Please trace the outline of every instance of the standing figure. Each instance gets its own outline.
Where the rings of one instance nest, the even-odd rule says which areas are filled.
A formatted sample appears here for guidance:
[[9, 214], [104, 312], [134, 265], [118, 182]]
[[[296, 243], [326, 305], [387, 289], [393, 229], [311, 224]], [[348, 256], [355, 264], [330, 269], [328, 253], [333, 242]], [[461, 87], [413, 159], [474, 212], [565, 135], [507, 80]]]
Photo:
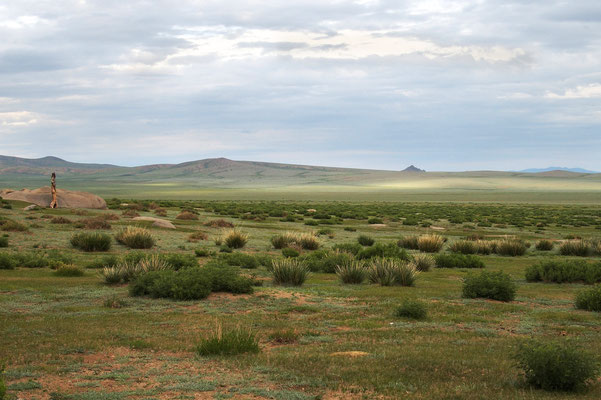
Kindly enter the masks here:
[[52, 201], [50, 204], [50, 208], [57, 208], [58, 206], [57, 198], [56, 185], [56, 174], [53, 172], [51, 176], [51, 187]]

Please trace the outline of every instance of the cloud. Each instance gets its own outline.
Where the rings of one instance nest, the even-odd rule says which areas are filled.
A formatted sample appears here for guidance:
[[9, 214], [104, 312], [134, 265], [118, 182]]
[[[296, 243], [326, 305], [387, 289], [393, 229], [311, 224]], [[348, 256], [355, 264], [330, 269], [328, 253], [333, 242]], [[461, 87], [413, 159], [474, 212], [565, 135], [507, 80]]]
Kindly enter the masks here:
[[553, 93], [551, 92], [547, 93], [545, 97], [552, 99], [580, 99], [601, 98], [601, 84], [590, 84], [585, 86], [578, 86], [572, 89], [568, 89], [562, 94]]

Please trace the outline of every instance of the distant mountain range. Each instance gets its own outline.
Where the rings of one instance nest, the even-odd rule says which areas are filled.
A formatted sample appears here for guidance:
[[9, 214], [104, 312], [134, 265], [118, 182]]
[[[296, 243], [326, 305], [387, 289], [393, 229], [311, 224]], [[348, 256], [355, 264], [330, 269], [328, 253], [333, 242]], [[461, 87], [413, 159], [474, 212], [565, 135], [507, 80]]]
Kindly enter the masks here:
[[517, 172], [530, 173], [537, 173], [557, 171], [564, 171], [578, 173], [580, 173], [595, 174], [600, 172], [588, 170], [580, 168], [553, 167], [548, 167], [546, 168], [535, 168], [527, 169], [519, 171]]

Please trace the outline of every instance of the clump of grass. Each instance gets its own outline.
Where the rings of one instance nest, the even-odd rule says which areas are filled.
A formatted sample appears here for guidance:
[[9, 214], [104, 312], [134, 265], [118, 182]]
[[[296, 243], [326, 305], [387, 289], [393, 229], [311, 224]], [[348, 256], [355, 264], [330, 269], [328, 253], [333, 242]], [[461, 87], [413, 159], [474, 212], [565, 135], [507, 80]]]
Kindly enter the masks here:
[[179, 213], [175, 218], [179, 220], [198, 220], [198, 216], [192, 212], [188, 211], [183, 211]]
[[201, 231], [195, 231], [188, 236], [188, 242], [197, 242], [202, 240], [206, 240], [208, 239], [208, 235], [205, 233]]
[[0, 237], [0, 248], [4, 248], [8, 247], [9, 243], [8, 237]]
[[138, 217], [141, 215], [133, 209], [127, 209], [122, 212], [122, 216], [128, 218], [133, 218]]
[[72, 265], [62, 265], [55, 270], [53, 274], [56, 276], [65, 277], [79, 277], [84, 275], [84, 272], [82, 268]]
[[377, 258], [372, 260], [368, 268], [368, 278], [371, 283], [376, 283], [382, 286], [391, 286], [395, 285], [402, 286], [414, 286], [418, 273], [414, 266], [404, 261], [387, 258]]
[[354, 260], [349, 260], [349, 261], [336, 266], [336, 273], [340, 280], [342, 282], [346, 284], [360, 284], [366, 279], [367, 275], [367, 271], [363, 262], [358, 261]]
[[415, 250], [419, 250], [418, 243], [418, 237], [416, 236], [406, 236], [398, 240], [397, 245], [405, 249]]
[[546, 282], [563, 283], [584, 282], [589, 284], [601, 282], [601, 262], [592, 263], [588, 263], [582, 260], [572, 260], [550, 259], [552, 260], [543, 261], [538, 264], [532, 265], [526, 269], [525, 275], [527, 282], [537, 282], [541, 281]]
[[440, 254], [435, 257], [436, 268], [484, 268], [484, 263], [479, 257], [474, 255], [452, 254]]
[[378, 243], [372, 246], [360, 249], [360, 251], [356, 254], [356, 258], [365, 260], [375, 258], [393, 258], [404, 261], [409, 261], [410, 259], [409, 255], [405, 250], [400, 248], [394, 243]]
[[17, 263], [14, 257], [7, 253], [0, 253], [0, 270], [4, 269], [5, 270], [10, 270], [14, 269], [17, 265]]
[[249, 235], [238, 230], [233, 229], [224, 233], [222, 239], [226, 246], [233, 249], [238, 249], [242, 248], [248, 243]]
[[449, 246], [449, 250], [454, 253], [467, 254], [477, 254], [478, 248], [476, 242], [471, 240], [460, 240], [453, 243]]
[[0, 364], [0, 400], [4, 400], [6, 397], [6, 391], [7, 389], [4, 378], [5, 368], [4, 364]]
[[203, 269], [197, 268], [190, 268], [178, 271], [170, 270], [156, 270], [143, 273], [136, 278], [129, 287], [130, 295], [135, 296], [149, 296], [155, 298], [171, 298], [177, 300], [198, 300], [206, 298], [212, 292], [212, 284], [210, 276]]
[[395, 316], [405, 318], [413, 319], [418, 320], [424, 320], [427, 316], [427, 309], [426, 304], [422, 302], [417, 300], [404, 300], [402, 304], [395, 310]]
[[21, 232], [28, 231], [28, 227], [22, 224], [12, 220], [7, 219], [5, 220], [0, 220], [0, 229], [3, 231]]
[[102, 251], [107, 251], [111, 249], [112, 240], [110, 236], [106, 234], [102, 233], [94, 232], [81, 232], [83, 233], [78, 233], [72, 236], [70, 242], [72, 246], [79, 249], [87, 252]]
[[[99, 217], [87, 218], [81, 221], [86, 229], [103, 229], [108, 230], [112, 228], [111, 223], [107, 222], [108, 218], [104, 216], [97, 216]], [[113, 215], [118, 218], [120, 218], [119, 217], [113, 214], [111, 215]]]
[[357, 239], [358, 243], [363, 246], [372, 246], [375, 242], [375, 241], [372, 237], [365, 235], [360, 235]]
[[213, 220], [205, 222], [204, 225], [209, 227], [218, 228], [234, 228], [234, 224], [230, 222], [223, 219], [215, 219], [217, 220]]
[[194, 250], [196, 257], [206, 257], [214, 255], [214, 252], [212, 252], [207, 249], [204, 249], [200, 248]]
[[301, 286], [307, 278], [309, 274], [309, 269], [305, 263], [296, 259], [290, 259], [273, 260], [271, 267], [271, 272], [273, 276], [273, 280], [274, 284], [284, 285]]
[[560, 245], [559, 250], [560, 254], [566, 256], [575, 256], [586, 257], [590, 255], [592, 251], [590, 244], [584, 240], [580, 239], [578, 240], [569, 240], [564, 242]]
[[103, 305], [104, 307], [108, 308], [117, 309], [127, 307], [127, 302], [123, 299], [116, 296], [112, 296], [104, 300]]
[[269, 336], [270, 341], [281, 344], [287, 344], [294, 343], [298, 341], [299, 335], [294, 329], [288, 328], [290, 329], [283, 329], [272, 332]]
[[118, 263], [117, 265], [104, 267], [101, 274], [107, 284], [127, 283], [135, 279], [140, 275], [147, 272], [155, 271], [170, 270], [175, 268], [165, 260], [165, 258], [158, 255], [153, 255], [148, 257], [125, 259]]
[[507, 302], [515, 300], [516, 286], [509, 275], [501, 271], [491, 272], [483, 271], [479, 274], [473, 274], [469, 275], [464, 279], [463, 290], [462, 294], [464, 298], [485, 298]]
[[230, 356], [245, 353], [257, 353], [260, 351], [258, 339], [255, 333], [248, 329], [238, 326], [233, 328], [229, 327], [224, 328], [221, 323], [217, 323], [216, 326], [206, 337], [202, 338], [196, 349], [198, 354], [202, 356]]
[[287, 247], [282, 249], [282, 255], [286, 258], [294, 258], [299, 257], [300, 253], [299, 251], [293, 248]]
[[423, 272], [428, 271], [435, 266], [435, 260], [432, 256], [425, 254], [418, 253], [413, 255], [412, 263], [418, 271]]
[[525, 243], [523, 241], [516, 239], [504, 239], [496, 242], [495, 249], [495, 253], [506, 256], [513, 256], [511, 257], [519, 256], [523, 256], [526, 252], [527, 248]]
[[553, 250], [554, 246], [554, 245], [553, 241], [546, 239], [541, 239], [536, 243], [535, 248], [540, 251], [549, 251]]
[[301, 259], [307, 266], [311, 272], [336, 273], [336, 265], [341, 265], [349, 262], [354, 259], [352, 254], [342, 251], [336, 250], [332, 252], [325, 250], [316, 251], [301, 257]]
[[147, 249], [152, 248], [155, 244], [155, 240], [151, 234], [147, 229], [139, 227], [132, 226], [128, 226], [115, 234], [115, 237], [118, 242], [130, 248], [135, 249]]
[[69, 219], [61, 216], [56, 216], [51, 219], [50, 222], [54, 224], [70, 224], [73, 222]]
[[418, 238], [417, 245], [419, 250], [423, 252], [431, 253], [435, 253], [440, 251], [444, 244], [444, 239], [438, 235], [433, 234], [431, 235], [423, 235]]
[[320, 245], [318, 240], [316, 236], [312, 234], [306, 233], [285, 232], [285, 233], [277, 235], [271, 238], [271, 243], [276, 249], [280, 249], [293, 246], [295, 245], [303, 249], [308, 250], [314, 250], [318, 249]]
[[532, 341], [521, 344], [514, 356], [518, 366], [522, 369], [527, 383], [537, 388], [549, 391], [573, 391], [581, 389], [586, 386], [587, 382], [592, 381], [599, 376], [599, 364], [597, 358], [570, 341], [546, 341]]
[[601, 312], [601, 285], [597, 285], [592, 288], [580, 291], [576, 295], [575, 304], [575, 308], [584, 310], [597, 312]]

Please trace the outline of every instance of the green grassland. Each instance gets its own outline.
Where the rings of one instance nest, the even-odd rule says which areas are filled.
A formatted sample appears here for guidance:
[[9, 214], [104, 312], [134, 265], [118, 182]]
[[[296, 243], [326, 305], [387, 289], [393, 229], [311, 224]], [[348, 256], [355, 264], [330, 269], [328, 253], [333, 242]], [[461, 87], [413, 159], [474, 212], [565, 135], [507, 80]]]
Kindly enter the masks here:
[[[471, 271], [436, 268], [419, 274], [415, 287], [381, 287], [373, 284], [341, 285], [335, 274], [313, 273], [302, 287], [274, 286], [265, 267], [242, 272], [265, 282], [249, 295], [215, 293], [200, 301], [177, 301], [128, 296], [128, 285], [106, 286], [96, 269], [87, 268], [82, 277], [57, 277], [50, 268], [20, 268], [0, 271], [0, 360], [5, 362], [9, 398], [94, 400], [121, 399], [511, 399], [601, 398], [601, 383], [577, 393], [551, 393], [530, 388], [524, 382], [512, 356], [520, 342], [530, 338], [575, 340], [596, 354], [601, 354], [601, 318], [599, 314], [574, 309], [574, 295], [587, 284], [526, 283], [523, 273], [527, 267], [549, 258], [575, 258], [559, 256], [557, 249], [546, 253], [531, 246], [523, 257], [482, 256], [487, 270], [507, 272], [518, 285], [516, 301], [506, 303], [481, 299], [464, 299], [461, 295], [462, 280]], [[244, 197], [250, 192], [222, 189], [214, 195], [188, 193], [191, 201], [157, 201], [177, 230], [157, 229], [121, 214], [132, 200], [109, 200], [110, 210], [22, 210], [24, 203], [10, 202], [12, 209], [0, 209], [0, 218], [10, 219], [28, 227], [24, 232], [7, 231], [9, 246], [0, 252], [13, 253], [57, 251], [82, 268], [106, 253], [83, 253], [68, 244], [73, 233], [87, 231], [77, 223], [95, 216], [117, 214], [108, 233], [112, 235], [123, 226], [144, 224], [158, 241], [148, 253], [194, 254], [196, 248], [216, 252], [221, 248], [214, 243], [224, 229], [205, 226], [205, 222], [222, 217], [250, 236], [242, 252], [280, 257], [282, 253], [271, 246], [270, 237], [287, 231], [302, 232], [332, 231], [318, 237], [322, 248], [355, 241], [361, 233], [373, 237], [377, 243], [395, 243], [401, 236], [437, 233], [448, 239], [443, 250], [446, 254], [451, 243], [467, 236], [497, 237], [509, 235], [534, 243], [541, 238], [564, 240], [568, 235], [601, 239], [601, 206], [593, 204], [501, 204], [499, 197], [487, 192], [482, 198], [495, 204], [444, 203], [453, 197], [412, 198], [416, 203], [397, 203], [392, 195], [383, 202], [320, 201], [329, 196], [308, 199], [297, 192], [285, 190], [287, 201], [217, 201], [221, 196]], [[227, 326], [245, 326], [259, 335], [261, 353], [224, 357], [200, 357], [194, 348], [218, 321]], [[393, 316], [395, 309], [405, 299], [420, 299], [427, 304], [428, 318], [419, 322]], [[270, 340], [272, 332], [292, 328], [299, 336], [289, 344]], [[200, 220], [187, 221], [174, 218], [184, 207], [198, 211]], [[175, 198], [182, 193], [149, 190], [138, 197]], [[105, 300], [117, 297], [125, 302], [122, 308], [105, 308]], [[121, 256], [130, 250], [114, 242], [109, 254]], [[190, 243], [189, 234], [203, 231], [209, 239]], [[100, 193], [118, 195], [106, 187], [81, 184]], [[142, 201], [138, 213], [143, 216], [156, 216]], [[51, 223], [57, 215], [68, 219], [70, 223]], [[525, 201], [537, 202], [538, 197], [529, 193]], [[383, 223], [368, 224], [369, 218], [380, 218]], [[366, 190], [364, 200], [374, 199], [374, 194]], [[199, 265], [207, 263], [207, 257], [200, 257]], [[126, 193], [132, 198], [137, 188]]]

